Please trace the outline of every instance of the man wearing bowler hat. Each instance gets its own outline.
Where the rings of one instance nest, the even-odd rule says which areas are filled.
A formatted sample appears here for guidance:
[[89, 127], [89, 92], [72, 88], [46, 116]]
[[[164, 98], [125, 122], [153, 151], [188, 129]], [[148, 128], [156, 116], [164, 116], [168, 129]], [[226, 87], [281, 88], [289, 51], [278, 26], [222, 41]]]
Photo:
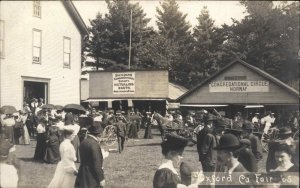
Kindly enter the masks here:
[[254, 124], [248, 121], [244, 121], [242, 129], [243, 129], [243, 138], [249, 139], [251, 143], [251, 148], [254, 155], [257, 161], [261, 160], [263, 157], [262, 146], [260, 141], [258, 137], [255, 135], [253, 134]]
[[227, 173], [232, 174], [234, 172], [248, 172], [245, 168], [238, 160], [238, 152], [242, 147], [242, 146], [239, 140], [235, 135], [228, 133], [221, 136], [218, 146], [214, 148], [218, 153], [218, 162], [224, 165], [225, 168], [222, 170], [225, 172], [229, 172]]
[[102, 130], [101, 126], [100, 125], [96, 125], [88, 128], [88, 133], [87, 138], [82, 141], [79, 148], [80, 152], [81, 161], [78, 173], [76, 180], [75, 185], [76, 188], [103, 188], [105, 185], [104, 173], [103, 168], [103, 156], [98, 139]]

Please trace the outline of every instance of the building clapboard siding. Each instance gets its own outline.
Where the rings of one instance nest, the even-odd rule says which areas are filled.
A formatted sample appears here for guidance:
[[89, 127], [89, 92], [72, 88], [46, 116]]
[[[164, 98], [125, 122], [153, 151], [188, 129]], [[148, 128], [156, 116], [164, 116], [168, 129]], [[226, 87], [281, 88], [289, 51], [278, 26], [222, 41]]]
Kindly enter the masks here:
[[[37, 1], [40, 7], [39, 16], [35, 16], [34, 1], [0, 1], [1, 20], [4, 24], [4, 54], [1, 58], [0, 73], [0, 106], [7, 105], [14, 105], [17, 109], [21, 109], [25, 95], [25, 82], [38, 83], [44, 83], [45, 87], [45, 99], [47, 103], [64, 105], [70, 103], [80, 103], [80, 86], [81, 64], [81, 45], [82, 37], [88, 34], [87, 29], [71, 1]], [[40, 56], [39, 63], [34, 63], [33, 53], [33, 47], [35, 31], [39, 33], [35, 36], [37, 39], [40, 32], [40, 44], [36, 44], [40, 49]], [[64, 66], [64, 53], [66, 57], [70, 56], [69, 66]], [[26, 93], [34, 97], [34, 90]]]

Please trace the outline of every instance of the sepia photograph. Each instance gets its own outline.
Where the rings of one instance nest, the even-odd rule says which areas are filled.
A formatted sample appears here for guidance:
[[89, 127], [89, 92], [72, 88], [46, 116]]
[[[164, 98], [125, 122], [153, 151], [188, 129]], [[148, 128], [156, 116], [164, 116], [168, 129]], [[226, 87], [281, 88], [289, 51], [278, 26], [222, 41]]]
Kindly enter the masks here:
[[204, 187], [299, 188], [299, 121], [300, 9], [298, 1], [262, 1], [242, 0], [238, 1], [192, 0], [36, 0], [22, 1], [0, 0], [0, 188], [200, 188]]

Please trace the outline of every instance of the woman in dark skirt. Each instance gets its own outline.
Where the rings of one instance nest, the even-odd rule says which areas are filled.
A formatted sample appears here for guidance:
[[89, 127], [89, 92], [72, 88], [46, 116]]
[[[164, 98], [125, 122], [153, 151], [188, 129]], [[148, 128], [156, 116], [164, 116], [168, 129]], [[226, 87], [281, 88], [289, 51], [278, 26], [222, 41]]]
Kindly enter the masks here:
[[45, 155], [46, 145], [46, 124], [47, 122], [45, 118], [41, 118], [39, 123], [37, 127], [37, 142], [35, 150], [34, 159], [37, 160], [43, 160]]
[[130, 123], [130, 127], [128, 137], [131, 138], [138, 138], [138, 132], [137, 128], [138, 130], [138, 125], [137, 120], [132, 120], [132, 123]]
[[46, 150], [45, 154], [44, 161], [48, 163], [55, 164], [59, 162], [60, 161], [59, 144], [60, 146], [59, 131], [58, 127], [54, 126], [51, 126], [48, 131], [48, 134], [46, 143]]
[[166, 134], [165, 138], [161, 145], [162, 149], [162, 154], [164, 155], [165, 159], [156, 172], [154, 176], [153, 184], [153, 188], [176, 188], [178, 184], [182, 184], [179, 177], [179, 173], [176, 171], [175, 167], [180, 165], [180, 162], [182, 158], [182, 154], [186, 145], [187, 145], [187, 140], [184, 138], [175, 134], [171, 133], [172, 134]]
[[152, 113], [148, 112], [147, 113], [147, 114], [145, 122], [145, 130], [144, 139], [152, 139], [152, 133], [151, 129], [152, 127], [150, 114]]

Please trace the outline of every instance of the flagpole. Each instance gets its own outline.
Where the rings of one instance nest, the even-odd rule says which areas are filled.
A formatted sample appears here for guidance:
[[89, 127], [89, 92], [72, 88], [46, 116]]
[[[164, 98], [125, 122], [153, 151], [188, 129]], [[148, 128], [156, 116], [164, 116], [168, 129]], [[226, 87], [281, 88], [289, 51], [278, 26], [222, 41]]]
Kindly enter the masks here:
[[129, 46], [129, 56], [128, 65], [128, 69], [130, 69], [131, 55], [131, 45], [132, 31], [132, 9], [130, 9], [130, 31]]

